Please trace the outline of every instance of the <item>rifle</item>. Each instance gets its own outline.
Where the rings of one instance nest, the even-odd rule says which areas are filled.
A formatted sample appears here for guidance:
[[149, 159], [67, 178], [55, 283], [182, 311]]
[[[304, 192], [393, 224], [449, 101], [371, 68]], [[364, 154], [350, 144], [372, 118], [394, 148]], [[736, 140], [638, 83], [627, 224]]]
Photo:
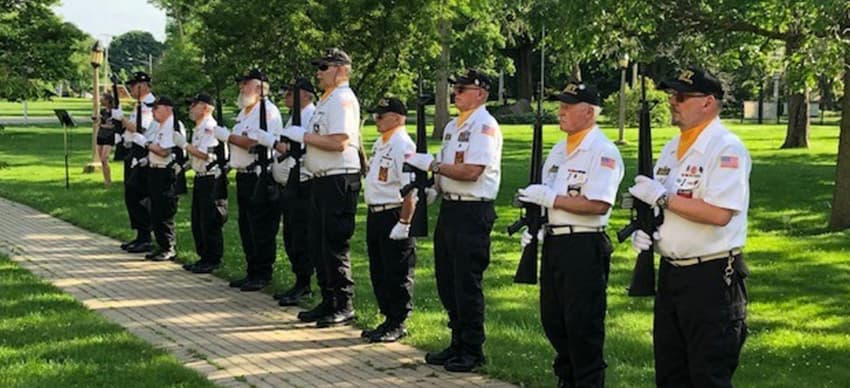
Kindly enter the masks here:
[[[415, 176], [414, 181], [401, 188], [400, 193], [404, 199], [412, 189], [417, 189], [417, 202], [411, 222], [410, 237], [424, 237], [428, 235], [427, 194], [426, 189], [434, 185], [434, 176], [429, 177], [427, 172], [415, 168], [406, 163], [403, 166], [403, 172], [414, 172]], [[425, 117], [425, 106], [434, 99], [432, 96], [423, 95], [423, 79], [420, 72], [418, 86], [418, 95], [416, 107], [416, 153], [427, 153], [427, 137]]]
[[[663, 222], [663, 211], [656, 217], [651, 206], [641, 201], [635, 201], [627, 191], [623, 196], [623, 208], [630, 209], [631, 222], [617, 233], [618, 241], [622, 243], [632, 235], [638, 228], [651, 236]], [[650, 103], [646, 98], [645, 79], [641, 74], [641, 95], [639, 117], [638, 174], [653, 178], [653, 168], [651, 135], [650, 112], [657, 102]], [[639, 252], [636, 261], [630, 285], [628, 289], [628, 296], [655, 296], [655, 275], [653, 247], [651, 246], [648, 250]]]
[[[220, 168], [218, 174], [226, 175], [228, 171], [228, 147], [226, 142], [219, 142], [217, 146], [212, 149], [216, 159], [207, 164], [206, 169], [207, 171], [211, 171], [216, 167]], [[222, 103], [220, 95], [220, 89], [217, 83], [216, 86], [216, 94], [215, 119], [218, 125], [224, 125], [223, 120], [223, 112]]]
[[[118, 90], [118, 77], [114, 72], [110, 77], [112, 84], [112, 92], [114, 104], [113, 109], [121, 109]], [[122, 161], [129, 157], [130, 153], [130, 150], [124, 147], [123, 142], [120, 142], [115, 145], [115, 152], [114, 159], [115, 161], [122, 160]], [[125, 129], [121, 120], [113, 118], [112, 119], [116, 134], [124, 135]]]
[[[279, 163], [283, 162], [286, 158], [291, 157], [295, 160], [295, 165], [290, 169], [289, 178], [286, 185], [300, 183], [300, 176], [301, 158], [303, 154], [302, 144], [284, 136], [280, 136], [280, 141], [286, 143], [288, 147], [288, 151], [278, 156], [276, 161]], [[301, 115], [301, 103], [300, 99], [301, 91], [301, 87], [298, 80], [297, 76], [291, 90], [292, 96], [291, 121], [292, 126], [302, 126]]]
[[[271, 160], [270, 153], [268, 148], [258, 143], [251, 148], [250, 153], [257, 153], [257, 160], [248, 167], [248, 169], [256, 169], [258, 177], [254, 190], [253, 201], [261, 203], [269, 202], [275, 202], [279, 197], [278, 186], [270, 176], [269, 169]], [[264, 83], [269, 81], [260, 80], [259, 117], [259, 129], [265, 132], [268, 131], [266, 104], [264, 90]]]
[[[181, 148], [175, 145], [172, 149], [172, 153], [173, 157], [172, 161], [175, 174], [175, 191], [178, 195], [187, 193], [188, 191], [185, 173], [189, 167], [190, 163], [187, 152]], [[177, 110], [175, 106], [174, 110], [172, 124], [172, 133], [179, 132], [182, 126], [177, 117]], [[187, 141], [191, 142], [192, 134], [192, 129], [190, 128], [184, 136]]]
[[[528, 232], [532, 237], [530, 242], [523, 249], [518, 267], [514, 277], [514, 282], [522, 284], [536, 284], [538, 277], [538, 234], [545, 221], [542, 212], [542, 207], [536, 204], [520, 203], [524, 210], [520, 218], [507, 228], [508, 235], [512, 235], [524, 227], [528, 227]], [[529, 184], [540, 184], [542, 180], [542, 155], [543, 151], [542, 130], [543, 123], [542, 102], [544, 97], [545, 45], [541, 50], [541, 74], [536, 116], [533, 128], [533, 134], [529, 176]], [[542, 40], [545, 40], [545, 30], [544, 28]]]

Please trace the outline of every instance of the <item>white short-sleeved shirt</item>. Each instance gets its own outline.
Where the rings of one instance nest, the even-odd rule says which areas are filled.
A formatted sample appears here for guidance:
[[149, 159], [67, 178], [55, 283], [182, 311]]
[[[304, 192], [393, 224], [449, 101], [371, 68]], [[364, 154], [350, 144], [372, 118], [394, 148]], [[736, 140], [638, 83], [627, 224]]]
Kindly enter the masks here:
[[[279, 162], [277, 160], [279, 153], [274, 150], [274, 157], [272, 166], [272, 170], [281, 171], [287, 167], [294, 166], [294, 158], [289, 157]], [[316, 109], [314, 104], [311, 103], [301, 109], [301, 126], [308, 125]], [[305, 181], [309, 179], [310, 175], [306, 168], [305, 169], [302, 162], [300, 170], [300, 181]], [[274, 174], [274, 175], [285, 181], [280, 181], [276, 177], [275, 179], [278, 183], [285, 184], [288, 177], [284, 177], [282, 173]], [[284, 126], [284, 128], [288, 127], [292, 125], [292, 117], [290, 117]], [[306, 148], [302, 142], [302, 151]], [[303, 153], [301, 160], [303, 162]]]
[[474, 111], [459, 128], [456, 117], [445, 126], [441, 151], [436, 157], [441, 163], [452, 164], [465, 164], [480, 165], [486, 168], [476, 181], [460, 181], [441, 175], [437, 176], [439, 186], [443, 193], [477, 197], [494, 201], [498, 193], [501, 175], [501, 159], [503, 139], [499, 124], [486, 110], [486, 106], [482, 105]]
[[349, 140], [348, 145], [343, 152], [327, 151], [308, 144], [306, 148], [306, 153], [304, 159], [304, 165], [309, 172], [317, 174], [332, 170], [343, 169], [354, 169], [359, 171], [361, 167], [358, 153], [361, 141], [360, 126], [360, 108], [358, 99], [349, 86], [348, 81], [336, 86], [327, 98], [320, 100], [312, 117], [305, 129], [309, 132], [320, 135], [347, 134]]
[[[567, 155], [567, 140], [562, 140], [554, 146], [547, 157], [542, 170], [542, 183], [551, 188], [559, 195], [574, 197], [584, 196], [589, 200], [595, 200], [614, 205], [618, 188], [623, 178], [624, 172], [623, 162], [619, 150], [602, 132], [598, 126], [594, 126], [571, 154]], [[611, 212], [611, 208], [605, 215], [589, 215], [572, 213], [561, 209], [548, 208], [548, 224], [553, 225], [565, 225], [595, 227], [607, 226]]]
[[[164, 123], [160, 123], [154, 120], [149, 127], [145, 134], [147, 139], [151, 144], [155, 144], [170, 151], [175, 145], [173, 138], [176, 124], [177, 130], [185, 135], [185, 131], [182, 124], [178, 121], [175, 123], [173, 114]], [[151, 166], [158, 167], [163, 167], [173, 160], [173, 153], [169, 152], [166, 157], [161, 157], [152, 151], [148, 151], [148, 159]]]
[[[259, 130], [260, 126], [260, 107], [257, 103], [248, 113], [244, 108], [236, 118], [236, 122], [232, 130], [233, 135], [247, 136], [248, 132], [252, 130]], [[239, 169], [247, 167], [256, 160], [257, 155], [251, 153], [247, 150], [231, 144], [230, 147], [230, 163], [231, 167]], [[283, 127], [281, 115], [277, 107], [269, 100], [265, 99], [267, 130], [271, 133], [279, 135]]]
[[[153, 108], [146, 104], [152, 104], [155, 100], [155, 96], [151, 93], [149, 93], [141, 99], [142, 105], [142, 128], [148, 129], [153, 121]], [[136, 120], [138, 109], [138, 101], [134, 106], [130, 115], [128, 121], [134, 125], [136, 124]], [[145, 131], [136, 130], [140, 133]]]
[[386, 143], [380, 137], [374, 142], [368, 172], [366, 176], [365, 197], [366, 203], [370, 205], [377, 205], [401, 203], [403, 199], [400, 194], [401, 188], [411, 182], [413, 173], [403, 172], [403, 165], [406, 158], [415, 153], [415, 144], [406, 131], [404, 126], [397, 128]]
[[[213, 148], [217, 146], [219, 142], [214, 135], [214, 128], [219, 124], [211, 115], [207, 115], [193, 130], [193, 135], [190, 143], [195, 146], [200, 151], [209, 154], [214, 152]], [[192, 168], [197, 173], [207, 173], [207, 167], [209, 164], [209, 160], [197, 158], [196, 156], [189, 154]]]
[[656, 243], [656, 248], [661, 255], [672, 258], [688, 258], [713, 254], [744, 246], [746, 241], [749, 198], [749, 178], [751, 170], [751, 158], [743, 143], [720, 122], [716, 117], [702, 132], [681, 160], [676, 157], [680, 136], [673, 138], [663, 149], [654, 169], [655, 179], [663, 184], [669, 194], [690, 198], [699, 198], [712, 205], [734, 211], [733, 217], [726, 226], [717, 226], [690, 221], [670, 211], [664, 211], [664, 221], [659, 230], [662, 239]]

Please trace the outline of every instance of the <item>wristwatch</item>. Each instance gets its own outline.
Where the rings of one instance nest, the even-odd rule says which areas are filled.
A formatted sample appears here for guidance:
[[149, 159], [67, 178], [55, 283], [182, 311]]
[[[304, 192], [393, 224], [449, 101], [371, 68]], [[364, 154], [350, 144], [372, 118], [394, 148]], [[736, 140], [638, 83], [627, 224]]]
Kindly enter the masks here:
[[665, 193], [660, 196], [656, 201], [656, 206], [660, 208], [661, 209], [667, 209], [669, 205], [669, 198], [667, 194]]
[[441, 163], [439, 161], [435, 160], [431, 162], [430, 169], [433, 173], [434, 174], [439, 174], [440, 166]]

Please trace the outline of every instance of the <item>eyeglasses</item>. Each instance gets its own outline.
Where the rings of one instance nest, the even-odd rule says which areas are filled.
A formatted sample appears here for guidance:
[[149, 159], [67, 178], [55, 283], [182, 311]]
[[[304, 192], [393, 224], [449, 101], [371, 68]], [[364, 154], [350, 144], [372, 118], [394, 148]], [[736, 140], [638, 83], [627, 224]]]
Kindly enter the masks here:
[[321, 71], [327, 71], [330, 65], [323, 63], [319, 65], [318, 68]]
[[711, 95], [709, 94], [696, 93], [674, 92], [668, 92], [669, 98], [674, 98], [676, 102], [681, 103], [690, 98], [697, 97], [706, 97]]
[[480, 90], [483, 88], [464, 85], [457, 85], [453, 87], [456, 94], [461, 94], [465, 92], [467, 90]]
[[377, 122], [378, 121], [387, 116], [385, 115], [387, 114], [377, 113], [373, 113], [372, 115], [373, 121]]

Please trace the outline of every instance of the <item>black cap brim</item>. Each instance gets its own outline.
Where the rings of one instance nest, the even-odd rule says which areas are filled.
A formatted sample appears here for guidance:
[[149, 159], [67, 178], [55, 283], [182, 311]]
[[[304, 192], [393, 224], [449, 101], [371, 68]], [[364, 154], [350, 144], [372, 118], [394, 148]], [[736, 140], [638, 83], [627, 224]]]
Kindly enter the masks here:
[[677, 80], [665, 80], [658, 84], [658, 89], [663, 90], [673, 90], [679, 92], [684, 92], [688, 93], [693, 92], [701, 92], [695, 87], [687, 83]]
[[547, 99], [550, 101], [558, 101], [563, 102], [569, 104], [575, 104], [581, 102], [577, 97], [569, 94], [555, 94], [557, 95], [552, 95]]

